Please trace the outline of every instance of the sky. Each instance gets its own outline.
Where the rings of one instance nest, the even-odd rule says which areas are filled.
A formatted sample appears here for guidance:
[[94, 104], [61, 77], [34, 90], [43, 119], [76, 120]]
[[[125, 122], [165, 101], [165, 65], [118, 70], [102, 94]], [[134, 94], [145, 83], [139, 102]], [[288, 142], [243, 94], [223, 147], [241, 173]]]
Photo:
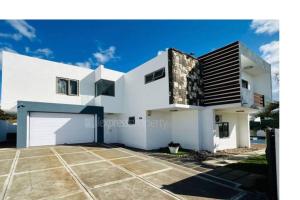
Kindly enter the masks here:
[[101, 64], [110, 69], [126, 72], [136, 67], [157, 55], [160, 51], [164, 51], [168, 48], [175, 48], [187, 53], [194, 53], [196, 57], [238, 40], [245, 44], [245, 45], [272, 65], [273, 86], [273, 99], [278, 100], [279, 91], [277, 77], [279, 77], [279, 23], [275, 20], [0, 20], [0, 87], [2, 80], [2, 50], [14, 52], [21, 54], [40, 58], [94, 69]]

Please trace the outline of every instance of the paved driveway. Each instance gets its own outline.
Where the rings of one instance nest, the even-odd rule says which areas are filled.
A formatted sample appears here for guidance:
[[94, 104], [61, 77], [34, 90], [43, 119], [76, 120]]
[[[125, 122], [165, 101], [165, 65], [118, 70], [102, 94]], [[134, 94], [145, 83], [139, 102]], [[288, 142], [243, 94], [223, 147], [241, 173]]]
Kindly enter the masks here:
[[37, 147], [19, 150], [15, 149], [0, 149], [0, 199], [100, 199], [145, 199], [149, 200], [154, 199], [205, 199], [210, 198], [215, 199], [228, 199], [240, 197], [244, 192], [236, 188], [215, 182], [197, 175], [198, 172], [194, 172], [187, 168], [177, 166], [171, 163], [122, 148], [104, 145], [98, 146], [90, 145], [57, 146]]

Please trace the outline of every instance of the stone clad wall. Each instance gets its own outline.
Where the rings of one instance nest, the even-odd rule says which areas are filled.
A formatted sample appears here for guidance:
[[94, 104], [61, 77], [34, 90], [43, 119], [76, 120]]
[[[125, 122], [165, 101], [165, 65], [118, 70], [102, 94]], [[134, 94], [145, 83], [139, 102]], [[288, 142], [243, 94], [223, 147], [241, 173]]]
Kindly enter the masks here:
[[196, 105], [198, 106], [203, 104], [203, 86], [202, 71], [200, 67], [199, 61], [195, 58], [186, 54], [180, 52], [174, 49], [169, 49], [169, 90], [170, 104], [175, 104]]

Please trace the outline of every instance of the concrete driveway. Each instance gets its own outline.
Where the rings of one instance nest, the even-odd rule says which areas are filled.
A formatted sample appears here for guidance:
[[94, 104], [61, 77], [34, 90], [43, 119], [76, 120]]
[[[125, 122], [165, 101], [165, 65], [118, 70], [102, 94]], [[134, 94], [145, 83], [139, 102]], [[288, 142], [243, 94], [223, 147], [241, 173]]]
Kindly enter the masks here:
[[242, 196], [244, 192], [234, 187], [223, 184], [198, 176], [199, 172], [194, 172], [187, 168], [177, 166], [168, 162], [141, 154], [137, 152], [118, 147], [103, 145], [96, 146], [92, 144], [85, 145], [59, 146], [51, 146], [37, 147], [25, 149], [0, 149], [0, 199], [100, 199], [171, 199], [235, 199]]

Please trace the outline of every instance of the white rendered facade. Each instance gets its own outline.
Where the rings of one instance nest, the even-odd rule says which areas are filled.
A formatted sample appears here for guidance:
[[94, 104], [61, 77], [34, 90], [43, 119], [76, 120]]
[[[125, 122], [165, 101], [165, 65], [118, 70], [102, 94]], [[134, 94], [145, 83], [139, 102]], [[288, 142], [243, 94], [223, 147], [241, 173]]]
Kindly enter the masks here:
[[[271, 88], [270, 71], [267, 64], [263, 63], [263, 67], [258, 63], [263, 61], [256, 62], [255, 71], [250, 69], [244, 70], [247, 65], [246, 61], [240, 65], [241, 69], [240, 80], [245, 79], [250, 86], [246, 91], [240, 86], [242, 102], [213, 105], [195, 105], [170, 103], [170, 74], [169, 53], [167, 51], [126, 73], [116, 71], [100, 66], [94, 70], [30, 57], [7, 52], [3, 53], [1, 109], [7, 112], [17, 112], [17, 101], [26, 101], [100, 106], [104, 107], [104, 143], [122, 143], [128, 146], [144, 149], [154, 149], [166, 146], [171, 141], [180, 143], [183, 148], [198, 150], [202, 149], [213, 151], [224, 149], [250, 146], [249, 114], [259, 110], [253, 107], [253, 96], [254, 92], [264, 95], [265, 101], [271, 101]], [[56, 77], [75, 79], [79, 81], [79, 92], [78, 96], [61, 95], [56, 92]], [[95, 83], [102, 79], [114, 81], [114, 96], [101, 95], [95, 96]], [[229, 136], [220, 138], [218, 125], [216, 123], [216, 115], [221, 116], [223, 122], [229, 122]], [[145, 75], [163, 68], [165, 72], [164, 77], [149, 83], [145, 84]], [[135, 117], [135, 124], [128, 124], [129, 117]]]

